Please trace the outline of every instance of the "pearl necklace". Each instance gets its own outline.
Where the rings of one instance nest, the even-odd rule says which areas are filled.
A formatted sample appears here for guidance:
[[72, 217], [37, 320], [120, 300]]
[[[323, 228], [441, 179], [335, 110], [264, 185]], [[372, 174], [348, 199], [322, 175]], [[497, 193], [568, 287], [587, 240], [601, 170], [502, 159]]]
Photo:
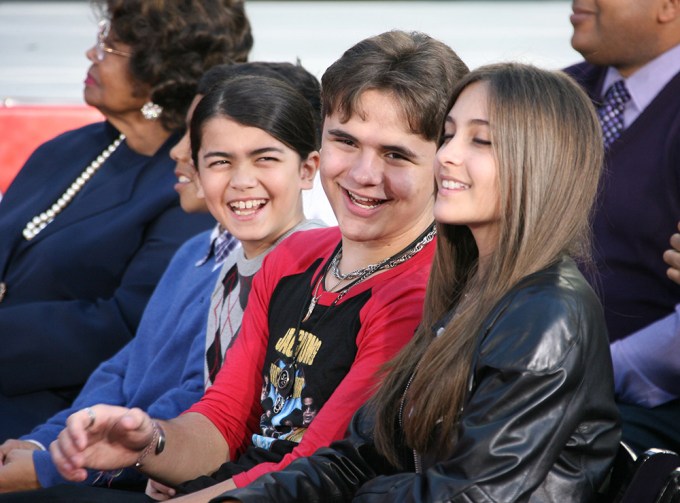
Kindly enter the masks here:
[[53, 221], [56, 217], [72, 200], [103, 164], [113, 153], [125, 139], [125, 135], [120, 133], [120, 136], [116, 139], [94, 159], [49, 209], [32, 218], [26, 225], [23, 231], [24, 238], [29, 241], [39, 234], [47, 225]]

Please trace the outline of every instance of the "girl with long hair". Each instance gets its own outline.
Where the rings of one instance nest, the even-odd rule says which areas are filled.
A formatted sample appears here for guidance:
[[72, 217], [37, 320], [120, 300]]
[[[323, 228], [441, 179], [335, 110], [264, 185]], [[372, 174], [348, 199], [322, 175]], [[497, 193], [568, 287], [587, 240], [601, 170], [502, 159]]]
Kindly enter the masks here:
[[479, 68], [463, 78], [453, 94], [435, 164], [437, 197], [433, 212], [438, 223], [438, 243], [425, 301], [423, 320], [413, 340], [390, 364], [375, 397], [353, 417], [349, 438], [227, 495], [223, 499], [255, 500], [265, 494], [276, 501], [501, 501], [589, 501], [602, 482], [618, 447], [619, 431], [607, 337], [600, 303], [575, 263], [588, 264], [589, 216], [597, 191], [602, 162], [602, 144], [598, 122], [587, 96], [566, 75], [510, 62]]

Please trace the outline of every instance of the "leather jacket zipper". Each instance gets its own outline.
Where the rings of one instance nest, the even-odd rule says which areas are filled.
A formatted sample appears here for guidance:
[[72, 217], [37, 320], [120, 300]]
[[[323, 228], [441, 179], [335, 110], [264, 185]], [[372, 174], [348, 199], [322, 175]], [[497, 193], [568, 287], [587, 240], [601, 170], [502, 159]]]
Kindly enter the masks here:
[[[403, 432], [403, 413], [404, 411], [406, 394], [414, 378], [417, 367], [411, 375], [403, 392], [400, 404], [398, 420], [399, 420], [399, 425]], [[413, 455], [415, 474], [422, 474], [422, 465], [420, 456], [415, 449], [412, 449]]]

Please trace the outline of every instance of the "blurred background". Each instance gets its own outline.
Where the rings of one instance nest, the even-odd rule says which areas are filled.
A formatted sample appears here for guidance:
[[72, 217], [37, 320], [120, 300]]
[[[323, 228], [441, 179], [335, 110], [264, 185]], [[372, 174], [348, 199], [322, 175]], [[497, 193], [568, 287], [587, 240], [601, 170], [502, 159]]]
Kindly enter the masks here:
[[[497, 61], [514, 60], [556, 69], [578, 61], [580, 57], [570, 46], [571, 26], [569, 20], [572, 2], [563, 0], [503, 1], [269, 1], [246, 0], [246, 9], [253, 29], [255, 44], [249, 60], [300, 62], [319, 79], [326, 68], [348, 48], [361, 39], [392, 29], [416, 30], [425, 32], [451, 46], [471, 68]], [[97, 111], [83, 105], [82, 95], [83, 83], [89, 64], [84, 54], [95, 42], [97, 20], [88, 1], [12, 1], [0, 0], [0, 195], [6, 190], [14, 176], [37, 145], [61, 132], [102, 118]], [[306, 192], [304, 198], [306, 215], [334, 224], [335, 220], [318, 181], [313, 191]]]
[[[471, 68], [485, 63], [506, 60], [518, 60], [556, 69], [578, 60], [580, 56], [569, 46], [571, 1], [389, 1], [266, 1], [246, 0], [246, 8], [253, 28], [255, 43], [250, 60], [292, 61], [299, 59], [304, 66], [318, 76], [351, 45], [363, 38], [394, 28], [423, 31], [449, 44]], [[81, 103], [82, 83], [89, 65], [83, 53], [95, 42], [96, 21], [88, 1], [0, 1], [0, 99], [22, 103], [59, 102]]]

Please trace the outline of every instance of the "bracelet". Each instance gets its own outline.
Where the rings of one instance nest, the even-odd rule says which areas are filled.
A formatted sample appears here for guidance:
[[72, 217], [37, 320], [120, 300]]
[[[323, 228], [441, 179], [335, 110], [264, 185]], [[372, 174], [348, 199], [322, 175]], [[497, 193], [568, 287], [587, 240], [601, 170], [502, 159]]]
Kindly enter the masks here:
[[134, 466], [140, 469], [143, 465], [143, 461], [155, 446], [154, 454], [159, 455], [165, 449], [165, 435], [164, 431], [157, 421], [152, 421], [153, 429], [152, 439], [142, 452]]

